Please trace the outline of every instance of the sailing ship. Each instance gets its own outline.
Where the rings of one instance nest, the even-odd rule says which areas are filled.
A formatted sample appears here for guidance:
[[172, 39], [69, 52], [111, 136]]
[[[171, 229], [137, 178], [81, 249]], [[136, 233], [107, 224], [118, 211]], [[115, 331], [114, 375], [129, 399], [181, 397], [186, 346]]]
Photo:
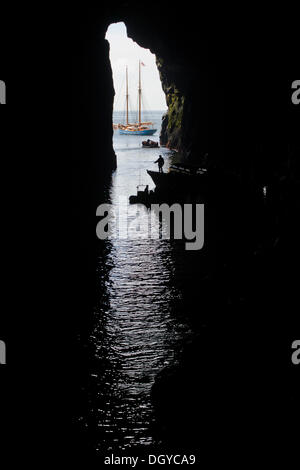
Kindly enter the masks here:
[[128, 69], [126, 66], [126, 124], [113, 124], [114, 129], [118, 129], [120, 134], [131, 135], [152, 135], [158, 130], [153, 127], [153, 122], [142, 122], [142, 112], [141, 108], [142, 102], [141, 72], [141, 66], [142, 62], [139, 60], [139, 75], [138, 98], [138, 123], [129, 123], [128, 102], [129, 104], [128, 81]]

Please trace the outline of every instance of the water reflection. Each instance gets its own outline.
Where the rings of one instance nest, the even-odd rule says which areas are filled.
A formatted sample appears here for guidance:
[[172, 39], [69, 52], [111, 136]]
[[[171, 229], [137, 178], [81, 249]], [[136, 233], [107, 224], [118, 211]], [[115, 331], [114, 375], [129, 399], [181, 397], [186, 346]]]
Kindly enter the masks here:
[[[109, 277], [109, 310], [99, 313], [98, 317], [105, 315], [105, 337], [103, 334], [104, 320], [97, 322], [91, 339], [97, 346], [97, 356], [102, 361], [106, 357], [107, 365], [99, 384], [99, 393], [106, 406], [99, 412], [99, 425], [107, 428], [107, 435], [101, 445], [113, 446], [114, 442], [123, 449], [128, 445], [139, 443], [151, 443], [152, 439], [149, 427], [151, 419], [150, 389], [156, 374], [173, 359], [175, 344], [182, 336], [183, 328], [187, 334], [187, 325], [179, 327], [170, 308], [170, 300], [180, 296], [180, 291], [171, 286], [172, 260], [168, 242], [157, 242], [150, 240], [126, 241], [116, 243], [108, 256], [113, 264]], [[114, 434], [114, 429], [122, 432], [120, 437], [113, 436], [113, 442], [109, 436]]]
[[[143, 224], [141, 224], [141, 239], [112, 239], [102, 243], [98, 261], [97, 276], [99, 298], [94, 314], [92, 331], [87, 341], [90, 352], [89, 375], [85, 389], [88, 405], [84, 416], [79, 417], [83, 426], [90, 430], [93, 428], [94, 446], [100, 453], [109, 450], [122, 450], [135, 445], [144, 446], [153, 444], [152, 422], [153, 418], [150, 391], [157, 373], [172, 362], [182, 342], [190, 333], [190, 328], [180, 308], [182, 297], [180, 278], [184, 273], [179, 268], [184, 248], [184, 243], [165, 240], [154, 240], [143, 237]], [[154, 187], [146, 172], [146, 168], [155, 168], [153, 163], [157, 158], [158, 152], [164, 156], [167, 168], [170, 152], [166, 149], [141, 149], [141, 137], [115, 135], [115, 148], [118, 160], [118, 168], [113, 177], [108, 203], [112, 203], [118, 212], [119, 196], [127, 197], [135, 192], [140, 174], [148, 186]], [[139, 211], [148, 211], [141, 207]]]

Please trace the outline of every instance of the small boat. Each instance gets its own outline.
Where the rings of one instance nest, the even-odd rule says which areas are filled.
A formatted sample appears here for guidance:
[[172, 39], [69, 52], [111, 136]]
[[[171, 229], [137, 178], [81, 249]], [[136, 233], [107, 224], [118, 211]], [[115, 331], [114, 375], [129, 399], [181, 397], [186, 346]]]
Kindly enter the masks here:
[[[139, 203], [146, 205], [150, 203], [151, 199], [153, 196], [153, 190], [149, 191], [149, 186], [140, 184], [137, 187], [137, 194], [135, 195], [130, 195], [129, 200], [130, 204], [134, 204]], [[142, 191], [141, 188], [145, 188]]]
[[159, 146], [158, 142], [153, 141], [149, 139], [146, 140], [148, 141], [143, 141], [142, 144], [143, 147], [148, 148], [158, 148]]
[[118, 129], [120, 134], [127, 135], [152, 135], [158, 130], [153, 127], [153, 122], [142, 122], [141, 109], [142, 98], [141, 75], [141, 65], [145, 65], [139, 60], [139, 76], [138, 99], [138, 123], [129, 123], [128, 110], [129, 97], [128, 88], [128, 69], [126, 66], [126, 124], [113, 124], [113, 129]]

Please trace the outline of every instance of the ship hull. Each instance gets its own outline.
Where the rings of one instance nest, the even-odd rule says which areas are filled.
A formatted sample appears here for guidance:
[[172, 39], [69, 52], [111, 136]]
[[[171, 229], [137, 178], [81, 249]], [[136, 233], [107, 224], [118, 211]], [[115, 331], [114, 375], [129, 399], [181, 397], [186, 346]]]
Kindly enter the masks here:
[[153, 171], [147, 170], [147, 172], [152, 179], [156, 187], [160, 192], [175, 193], [177, 194], [182, 192], [185, 193], [195, 192], [196, 191], [206, 189], [207, 185], [207, 177], [202, 175], [187, 175], [176, 173], [161, 173]]
[[131, 130], [119, 129], [119, 133], [125, 135], [153, 135], [157, 130], [158, 129], [153, 129], [135, 130]]

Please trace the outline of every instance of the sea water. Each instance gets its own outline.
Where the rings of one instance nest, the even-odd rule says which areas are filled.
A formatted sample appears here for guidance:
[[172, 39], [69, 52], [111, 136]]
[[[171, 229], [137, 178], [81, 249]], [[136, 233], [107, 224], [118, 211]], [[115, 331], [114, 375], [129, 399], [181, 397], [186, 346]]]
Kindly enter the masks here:
[[[141, 237], [136, 240], [117, 239], [107, 240], [104, 247], [99, 250], [97, 269], [97, 287], [98, 297], [93, 316], [93, 324], [86, 345], [90, 355], [88, 367], [88, 380], [83, 386], [87, 407], [79, 420], [91, 437], [95, 450], [102, 454], [109, 450], [124, 451], [136, 446], [151, 446], [154, 440], [153, 431], [154, 416], [150, 393], [157, 374], [172, 363], [183, 342], [191, 335], [191, 330], [182, 305], [182, 282], [188, 278], [188, 273], [194, 258], [187, 258], [183, 243], [166, 240], [154, 240]], [[158, 170], [155, 162], [160, 154], [165, 160], [164, 170], [167, 171], [172, 152], [165, 147], [155, 148], [142, 148], [142, 142], [146, 137], [122, 135], [115, 129], [113, 137], [113, 143], [117, 159], [117, 168], [113, 175], [108, 194], [108, 202], [115, 205], [117, 211], [120, 197], [128, 197], [136, 193], [138, 184], [147, 184], [151, 190], [155, 186], [145, 170]], [[158, 142], [163, 111], [158, 111], [151, 116], [157, 132], [150, 138]], [[114, 115], [114, 123], [124, 122], [124, 114], [117, 111]], [[140, 206], [139, 210], [147, 215], [146, 208]]]

